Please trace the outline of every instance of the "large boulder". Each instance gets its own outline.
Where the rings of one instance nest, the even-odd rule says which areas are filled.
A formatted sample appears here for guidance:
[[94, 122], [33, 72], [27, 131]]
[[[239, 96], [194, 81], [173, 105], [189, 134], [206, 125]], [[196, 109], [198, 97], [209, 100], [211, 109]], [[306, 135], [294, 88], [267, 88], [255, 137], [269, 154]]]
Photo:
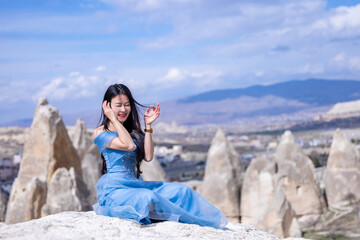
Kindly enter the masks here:
[[155, 157], [154, 157], [152, 161], [148, 162], [146, 161], [142, 161], [141, 165], [141, 169], [142, 173], [141, 175], [144, 181], [167, 181], [166, 173], [161, 165], [157, 160]]
[[315, 172], [315, 168], [311, 160], [303, 153], [301, 148], [295, 141], [294, 137], [290, 131], [286, 131], [282, 136], [275, 154], [275, 160], [277, 164], [278, 170], [279, 183], [287, 200], [288, 200], [296, 214], [301, 228], [304, 229], [312, 228], [317, 221], [318, 221], [326, 206], [319, 185]]
[[254, 227], [248, 225], [235, 223], [229, 223], [224, 230], [215, 229], [210, 227], [203, 227], [193, 224], [189, 224], [167, 221], [149, 225], [145, 227], [133, 221], [112, 217], [97, 215], [92, 211], [88, 212], [73, 212], [64, 212], [34, 220], [22, 223], [9, 225], [0, 223], [1, 239], [37, 240], [48, 239], [57, 240], [88, 239], [98, 240], [107, 239], [119, 239], [136, 240], [140, 239], [155, 240], [175, 239], [173, 240], [187, 239], [198, 240], [196, 239], [241, 240], [245, 239], [258, 240], [275, 240], [279, 238], [267, 233], [259, 230]]
[[197, 187], [197, 191], [209, 201], [222, 211], [229, 221], [239, 222], [240, 218], [240, 195], [243, 172], [242, 164], [239, 157], [231, 143], [227, 139], [225, 134], [220, 128], [213, 139], [208, 153], [203, 183]]
[[279, 237], [300, 237], [301, 234], [295, 214], [289, 203], [285, 197], [280, 187], [278, 186], [276, 174], [276, 164], [263, 157], [259, 157], [252, 160], [246, 171], [242, 188], [241, 201], [241, 222], [243, 223], [252, 225], [262, 230], [273, 234]]
[[40, 218], [41, 216], [41, 209], [46, 199], [46, 194], [47, 190], [46, 183], [42, 181], [35, 177], [32, 177], [26, 185], [19, 181], [19, 178], [15, 179], [10, 193], [10, 197], [8, 202], [6, 215], [5, 220], [6, 223], [16, 223], [26, 221], [33, 219]]
[[65, 168], [59, 168], [53, 175], [49, 185], [47, 193], [46, 202], [42, 207], [42, 211], [41, 215], [44, 216], [61, 212], [74, 210], [77, 211], [87, 211], [92, 210], [91, 206], [87, 200], [89, 193], [85, 184], [79, 176], [74, 170], [74, 168], [70, 168], [70, 171]]
[[338, 128], [334, 135], [326, 168], [325, 179], [325, 187], [329, 208], [333, 210], [341, 209], [345, 210], [352, 207], [355, 204], [359, 204], [360, 198], [360, 155], [358, 150]]
[[73, 146], [58, 110], [48, 104], [47, 99], [40, 99], [35, 111], [32, 124], [24, 146], [23, 158], [22, 159], [18, 176], [12, 188], [8, 204], [5, 222], [10, 223], [15, 223], [40, 217], [41, 213], [41, 208], [46, 198], [46, 189], [55, 171], [59, 168], [63, 168], [70, 169], [72, 166], [79, 176], [82, 176], [81, 163], [76, 151]]
[[94, 205], [97, 202], [96, 193], [97, 195], [96, 184], [101, 176], [102, 161], [101, 156], [86, 127], [84, 122], [80, 119], [78, 119], [75, 127], [73, 132], [70, 136], [74, 146], [79, 156], [81, 162], [82, 172], [82, 177], [89, 191], [89, 202]]

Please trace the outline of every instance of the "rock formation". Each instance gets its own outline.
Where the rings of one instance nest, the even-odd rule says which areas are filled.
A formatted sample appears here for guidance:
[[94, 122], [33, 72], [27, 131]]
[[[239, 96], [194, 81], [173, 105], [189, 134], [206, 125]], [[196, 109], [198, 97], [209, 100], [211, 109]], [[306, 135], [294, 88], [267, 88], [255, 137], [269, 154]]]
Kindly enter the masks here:
[[80, 158], [81, 162], [83, 179], [90, 193], [89, 200], [91, 204], [95, 204], [97, 201], [96, 196], [97, 192], [96, 188], [96, 184], [98, 180], [101, 176], [102, 160], [99, 152], [96, 146], [93, 142], [90, 135], [87, 130], [85, 124], [82, 120], [78, 119], [74, 131], [70, 136], [74, 146]]
[[315, 120], [322, 120], [329, 121], [334, 119], [345, 118], [356, 117], [360, 116], [360, 99], [355, 101], [342, 102], [335, 104], [327, 113], [316, 117]]
[[277, 164], [278, 170], [279, 183], [286, 198], [295, 212], [302, 230], [306, 229], [313, 226], [319, 219], [326, 206], [318, 183], [313, 163], [302, 151], [299, 145], [295, 141], [291, 131], [286, 131], [282, 136], [275, 154], [275, 160]]
[[42, 207], [42, 216], [45, 216], [65, 211], [75, 210], [76, 211], [86, 211], [93, 210], [91, 206], [88, 202], [89, 193], [87, 187], [79, 176], [74, 170], [74, 168], [70, 168], [70, 171], [65, 168], [59, 168], [53, 175], [49, 184], [46, 199], [46, 203]]
[[18, 177], [15, 180], [12, 187], [5, 217], [5, 223], [16, 223], [26, 221], [33, 219], [40, 218], [41, 216], [41, 209], [46, 200], [46, 190], [47, 192], [46, 183], [42, 181], [35, 177], [30, 178], [29, 183], [22, 182], [22, 179]]
[[355, 203], [359, 203], [360, 199], [360, 154], [358, 150], [346, 137], [338, 128], [334, 135], [327, 164], [325, 176], [325, 187], [329, 208], [333, 210], [340, 209], [346, 209]]
[[141, 167], [142, 174], [141, 175], [144, 180], [147, 181], [167, 181], [166, 174], [160, 163], [159, 163], [155, 157], [154, 157], [152, 161], [149, 162], [143, 161], [142, 160]]
[[279, 237], [301, 237], [301, 232], [293, 210], [283, 193], [280, 186], [278, 186], [276, 174], [276, 164], [262, 157], [259, 157], [252, 160], [246, 171], [242, 188], [241, 201], [241, 222], [243, 223], [252, 225], [262, 230], [273, 234]]
[[138, 239], [156, 240], [175, 239], [173, 240], [187, 239], [198, 240], [196, 239], [241, 240], [245, 239], [258, 240], [275, 240], [279, 238], [248, 225], [235, 223], [228, 223], [227, 229], [221, 230], [208, 227], [201, 227], [197, 225], [180, 223], [167, 221], [149, 225], [145, 227], [132, 221], [113, 217], [108, 217], [100, 215], [96, 215], [93, 211], [89, 212], [65, 212], [22, 223], [9, 225], [0, 223], [1, 239], [23, 239], [29, 240], [50, 239], [54, 240], [75, 239], [115, 239], [139, 240]]
[[28, 137], [25, 143], [22, 161], [20, 167], [19, 173], [14, 183], [10, 194], [5, 221], [7, 223], [15, 223], [29, 220], [35, 218], [41, 217], [41, 209], [46, 200], [46, 192], [53, 175], [58, 168], [64, 168], [69, 169], [73, 167], [75, 172], [82, 177], [81, 163], [69, 137], [58, 110], [49, 105], [46, 99], [40, 99], [37, 107], [35, 111], [33, 120]]
[[239, 158], [231, 143], [227, 139], [225, 134], [220, 128], [213, 139], [209, 150], [207, 159], [204, 179], [202, 184], [196, 190], [209, 201], [222, 211], [226, 216], [228, 220], [238, 222], [240, 218], [240, 195], [243, 173], [243, 169]]

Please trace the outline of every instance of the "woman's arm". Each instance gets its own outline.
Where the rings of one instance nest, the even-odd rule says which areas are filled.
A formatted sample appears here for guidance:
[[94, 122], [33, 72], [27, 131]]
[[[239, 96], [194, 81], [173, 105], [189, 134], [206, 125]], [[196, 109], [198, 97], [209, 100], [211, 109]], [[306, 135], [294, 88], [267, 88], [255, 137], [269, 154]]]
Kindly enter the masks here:
[[[152, 137], [152, 133], [148, 132], [145, 131], [144, 147], [145, 155], [144, 160], [146, 161], [150, 161], [153, 159], [154, 151], [154, 145]], [[157, 106], [158, 107], [151, 106], [151, 112], [150, 110], [149, 112], [150, 108], [147, 109], [144, 116], [145, 125], [145, 129], [150, 130], [151, 128], [151, 124], [157, 119], [160, 114], [160, 107], [158, 103]]]
[[[144, 147], [145, 155], [144, 160], [147, 161], [151, 161], [153, 158], [154, 150], [154, 146], [152, 137], [152, 133], [148, 132], [145, 132]], [[151, 129], [151, 125], [145, 125], [145, 129]]]

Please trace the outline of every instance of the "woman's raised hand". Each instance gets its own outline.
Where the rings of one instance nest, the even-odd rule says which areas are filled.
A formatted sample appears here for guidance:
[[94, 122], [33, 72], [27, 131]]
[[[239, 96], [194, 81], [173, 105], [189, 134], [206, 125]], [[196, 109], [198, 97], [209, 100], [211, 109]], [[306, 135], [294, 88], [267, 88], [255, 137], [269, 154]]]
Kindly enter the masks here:
[[112, 110], [110, 106], [110, 102], [104, 101], [102, 105], [103, 110], [105, 115], [109, 118], [109, 120], [113, 122], [114, 120], [115, 122], [116, 118], [115, 114]]
[[146, 109], [144, 116], [144, 120], [146, 125], [150, 125], [157, 119], [160, 114], [160, 107], [158, 102], [156, 108], [152, 105], [151, 106], [151, 107]]

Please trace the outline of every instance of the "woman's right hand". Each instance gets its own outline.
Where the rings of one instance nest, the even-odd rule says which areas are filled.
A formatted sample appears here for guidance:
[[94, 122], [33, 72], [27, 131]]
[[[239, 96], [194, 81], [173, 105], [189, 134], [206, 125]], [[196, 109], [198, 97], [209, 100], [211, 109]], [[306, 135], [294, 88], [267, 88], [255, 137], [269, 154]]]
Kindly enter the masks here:
[[117, 119], [116, 118], [115, 113], [113, 111], [110, 106], [110, 102], [104, 101], [102, 105], [102, 106], [104, 113], [112, 123], [113, 122]]

